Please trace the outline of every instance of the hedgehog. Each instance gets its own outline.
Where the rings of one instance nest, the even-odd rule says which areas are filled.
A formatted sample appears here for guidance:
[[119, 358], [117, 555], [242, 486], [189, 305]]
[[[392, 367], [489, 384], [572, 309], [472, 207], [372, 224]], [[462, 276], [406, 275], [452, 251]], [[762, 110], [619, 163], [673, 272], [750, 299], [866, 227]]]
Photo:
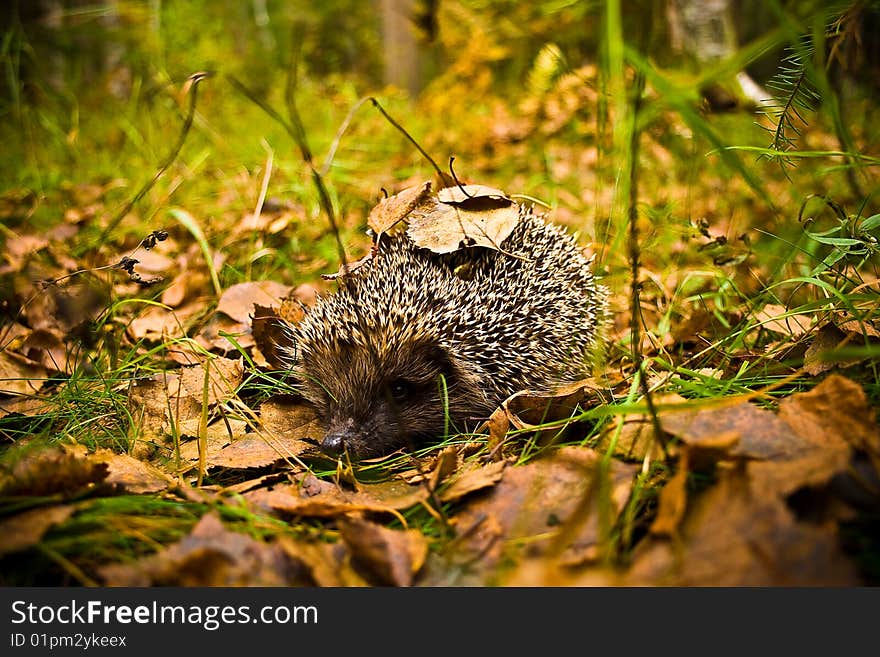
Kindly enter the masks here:
[[524, 204], [518, 207], [519, 221], [497, 249], [474, 245], [443, 255], [418, 247], [406, 233], [379, 236], [372, 259], [348, 274], [335, 292], [321, 297], [298, 324], [290, 327], [292, 368], [305, 398], [314, 405], [327, 430], [319, 446], [325, 454], [357, 460], [383, 456], [401, 449], [412, 450], [426, 441], [461, 432], [485, 420], [506, 398], [519, 391], [548, 392], [562, 384], [580, 380], [593, 371], [606, 319], [607, 290], [595, 280], [590, 261], [571, 235]]

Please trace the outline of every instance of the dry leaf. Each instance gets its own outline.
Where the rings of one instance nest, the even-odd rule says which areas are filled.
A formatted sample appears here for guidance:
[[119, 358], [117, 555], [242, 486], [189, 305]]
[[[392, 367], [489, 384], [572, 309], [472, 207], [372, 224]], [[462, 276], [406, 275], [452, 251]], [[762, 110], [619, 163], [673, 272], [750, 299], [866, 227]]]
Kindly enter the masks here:
[[423, 565], [428, 551], [428, 545], [424, 536], [417, 530], [400, 530], [390, 529], [357, 517], [340, 518], [339, 525], [341, 537], [348, 546], [353, 558], [376, 578], [380, 584], [395, 586], [410, 586], [415, 575]]
[[233, 469], [265, 467], [281, 461], [290, 460], [303, 453], [315, 449], [314, 444], [282, 436], [270, 436], [266, 434], [256, 434], [252, 433], [213, 453], [209, 452], [207, 458], [207, 462], [210, 467], [220, 467]]
[[110, 470], [105, 462], [88, 457], [83, 448], [52, 447], [44, 448], [25, 449], [9, 458], [8, 464], [0, 476], [0, 494], [7, 496], [17, 496], [22, 495], [38, 497], [60, 494], [66, 497], [74, 497], [88, 487], [106, 481]]
[[502, 479], [504, 471], [508, 464], [508, 461], [497, 461], [481, 467], [463, 469], [453, 478], [449, 484], [440, 491], [438, 497], [443, 502], [452, 502], [458, 500], [471, 493], [480, 490], [496, 485]]
[[262, 306], [275, 307], [280, 306], [282, 301], [291, 290], [291, 286], [283, 284], [270, 280], [247, 282], [234, 285], [223, 292], [218, 303], [217, 311], [225, 314], [239, 323], [249, 325], [253, 314], [255, 303]]
[[288, 557], [285, 551], [277, 546], [259, 542], [249, 536], [225, 529], [216, 512], [211, 512], [202, 517], [187, 537], [154, 555], [129, 564], [114, 564], [98, 569], [107, 586], [277, 586], [306, 585], [310, 583], [306, 573]]
[[776, 333], [798, 337], [809, 331], [812, 321], [811, 316], [803, 314], [792, 314], [785, 306], [769, 304], [764, 306], [760, 312], [756, 313], [755, 318], [763, 328]]
[[42, 366], [24, 357], [9, 351], [0, 351], [0, 395], [31, 395], [39, 391], [46, 382], [48, 374]]
[[49, 507], [38, 507], [0, 520], [0, 556], [28, 549], [39, 543], [47, 531], [54, 526], [65, 521], [76, 509], [76, 505], [57, 505]]
[[690, 502], [677, 542], [654, 539], [645, 542], [636, 549], [626, 581], [627, 585], [646, 586], [851, 586], [859, 583], [855, 567], [840, 553], [835, 532], [830, 528], [797, 522], [782, 500], [772, 495], [756, 495], [746, 473], [740, 468], [721, 470], [717, 484]]
[[510, 204], [499, 207], [491, 197], [482, 197], [479, 201], [488, 201], [490, 207], [459, 206], [436, 202], [432, 204], [424, 204], [410, 214], [407, 234], [416, 245], [440, 254], [449, 253], [468, 247], [477, 246], [496, 249], [500, 249], [503, 242], [510, 234], [519, 222], [520, 218], [518, 205]]
[[430, 194], [431, 188], [431, 182], [427, 181], [417, 185], [403, 190], [397, 194], [383, 199], [370, 211], [367, 224], [376, 234], [386, 233], [395, 225], [406, 218], [413, 210], [424, 202]]
[[628, 498], [637, 466], [612, 461], [609, 472], [610, 494], [606, 504], [600, 504], [595, 493], [601, 455], [585, 447], [565, 447], [553, 451], [548, 456], [520, 466], [505, 468], [501, 481], [486, 493], [468, 499], [454, 519], [460, 541], [450, 556], [456, 563], [469, 563], [474, 577], [493, 573], [502, 560], [515, 562], [524, 557], [537, 555], [554, 556], [562, 562], [572, 565], [586, 562], [597, 558], [601, 526], [606, 522], [612, 523]]

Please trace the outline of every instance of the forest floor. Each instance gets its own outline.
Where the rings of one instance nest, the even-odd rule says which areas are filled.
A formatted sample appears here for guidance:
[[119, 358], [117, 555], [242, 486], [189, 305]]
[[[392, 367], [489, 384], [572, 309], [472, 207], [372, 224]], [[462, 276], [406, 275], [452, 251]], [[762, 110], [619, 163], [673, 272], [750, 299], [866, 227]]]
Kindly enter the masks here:
[[[633, 281], [626, 203], [619, 198], [621, 171], [599, 114], [594, 68], [586, 67], [560, 79], [540, 97], [484, 100], [478, 112], [455, 96], [465, 88], [430, 89], [416, 105], [392, 94], [380, 102], [445, 169], [451, 155], [457, 177], [546, 205], [549, 218], [576, 232], [612, 296], [607, 360], [596, 377], [550, 397], [517, 397], [474, 434], [452, 435], [417, 452], [355, 464], [327, 459], [314, 447], [322, 429], [274, 357], [267, 315], [297, 320], [297, 307], [336, 285], [320, 277], [339, 268], [336, 238], [294, 137], [223, 78], [207, 79], [189, 132], [185, 120], [194, 91], [191, 80], [161, 95], [147, 115], [93, 116], [42, 144], [6, 134], [18, 159], [6, 161], [0, 199], [3, 322], [0, 337], [0, 583], [7, 585], [851, 585], [880, 582], [880, 399], [876, 197], [876, 157], [869, 134], [854, 134], [859, 150], [875, 164], [847, 176], [837, 155], [796, 160], [784, 167], [748, 152], [719, 150], [705, 135], [724, 135], [726, 145], [767, 145], [752, 109], [713, 114], [702, 107], [696, 125], [669, 109], [656, 112], [639, 139], [638, 281]], [[367, 215], [378, 199], [429, 180], [435, 172], [370, 102], [359, 105], [345, 134], [337, 133], [358, 98], [342, 84], [335, 93], [303, 86], [299, 103], [304, 112], [304, 135], [315, 152], [314, 166], [329, 191], [349, 260], [368, 254]], [[800, 134], [803, 151], [834, 153], [840, 148], [834, 132], [818, 119]], [[639, 287], [639, 345], [632, 340], [632, 285]]]

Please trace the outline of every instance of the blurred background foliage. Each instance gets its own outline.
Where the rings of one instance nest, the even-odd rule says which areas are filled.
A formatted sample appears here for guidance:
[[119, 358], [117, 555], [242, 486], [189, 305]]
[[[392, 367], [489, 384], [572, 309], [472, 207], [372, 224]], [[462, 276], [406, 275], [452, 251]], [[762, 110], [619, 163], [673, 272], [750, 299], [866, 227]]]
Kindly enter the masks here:
[[[308, 171], [284, 128], [229, 82], [232, 76], [282, 115], [292, 70], [297, 70], [293, 94], [318, 165], [334, 149], [325, 178], [343, 222], [343, 238], [355, 258], [369, 246], [363, 231], [368, 210], [382, 194], [433, 175], [428, 162], [363, 98], [373, 95], [444, 168], [453, 154], [457, 176], [542, 200], [554, 210], [555, 217], [595, 241], [604, 273], [624, 279], [627, 267], [622, 251], [630, 164], [640, 171], [639, 199], [645, 264], [659, 271], [687, 263], [736, 266], [763, 243], [761, 270], [791, 265], [791, 246], [802, 235], [797, 213], [811, 195], [828, 196], [853, 216], [871, 214], [876, 165], [859, 157], [876, 157], [880, 4], [864, 0], [846, 2], [729, 0], [601, 1], [376, 0], [372, 2], [281, 0], [214, 1], [132, 0], [20, 0], [3, 4], [0, 96], [0, 184], [9, 194], [34, 198], [26, 220], [49, 226], [78, 203], [69, 187], [86, 183], [103, 184], [109, 215], [154, 175], [182, 129], [187, 106], [187, 76], [202, 70], [216, 74], [202, 83], [193, 128], [172, 166], [112, 232], [111, 238], [128, 246], [168, 222], [167, 206], [183, 206], [203, 221], [210, 240], [224, 234], [254, 207], [270, 156], [272, 169], [268, 197], [301, 206], [301, 222], [274, 242], [254, 270], [241, 264], [251, 256], [231, 242], [222, 281], [228, 285], [248, 274], [298, 283], [335, 266], [335, 255]], [[777, 94], [776, 107], [786, 106], [785, 84], [796, 85], [802, 73], [813, 93], [783, 119], [766, 100]], [[628, 97], [637, 73], [646, 78], [646, 99], [637, 124], [629, 123]], [[94, 242], [110, 221], [101, 217], [72, 245], [77, 255], [106, 247]], [[775, 126], [789, 127], [775, 147], [805, 153], [839, 153], [820, 157], [759, 152], [772, 145]], [[638, 161], [632, 164], [624, 145], [634, 129], [642, 135]]]

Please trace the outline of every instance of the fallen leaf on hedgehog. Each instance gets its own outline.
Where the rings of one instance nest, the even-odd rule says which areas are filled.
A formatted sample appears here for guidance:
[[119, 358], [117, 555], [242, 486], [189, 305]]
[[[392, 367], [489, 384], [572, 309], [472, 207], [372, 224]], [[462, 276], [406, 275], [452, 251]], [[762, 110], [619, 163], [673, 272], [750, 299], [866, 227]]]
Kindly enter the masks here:
[[468, 247], [477, 246], [498, 249], [520, 221], [519, 206], [514, 203], [501, 191], [478, 185], [452, 187], [440, 190], [437, 197], [429, 196], [408, 214], [407, 234], [416, 245], [440, 254], [453, 252]]
[[342, 517], [338, 521], [341, 538], [346, 544], [355, 563], [372, 576], [380, 585], [397, 586], [410, 586], [413, 582], [414, 577], [424, 563], [428, 552], [427, 540], [420, 531], [391, 529], [358, 517]]
[[437, 194], [437, 199], [442, 203], [453, 205], [481, 207], [487, 200], [491, 205], [509, 206], [514, 203], [502, 190], [478, 184], [456, 185], [440, 189]]
[[407, 218], [409, 214], [429, 197], [431, 190], [431, 182], [427, 181], [418, 185], [407, 188], [396, 194], [380, 200], [378, 204], [371, 209], [367, 222], [368, 226], [377, 234], [388, 233], [396, 225]]
[[130, 563], [106, 565], [100, 568], [99, 572], [106, 586], [285, 586], [308, 585], [311, 581], [307, 573], [279, 546], [258, 541], [244, 534], [226, 529], [215, 511], [202, 517], [187, 537], [155, 554]]

